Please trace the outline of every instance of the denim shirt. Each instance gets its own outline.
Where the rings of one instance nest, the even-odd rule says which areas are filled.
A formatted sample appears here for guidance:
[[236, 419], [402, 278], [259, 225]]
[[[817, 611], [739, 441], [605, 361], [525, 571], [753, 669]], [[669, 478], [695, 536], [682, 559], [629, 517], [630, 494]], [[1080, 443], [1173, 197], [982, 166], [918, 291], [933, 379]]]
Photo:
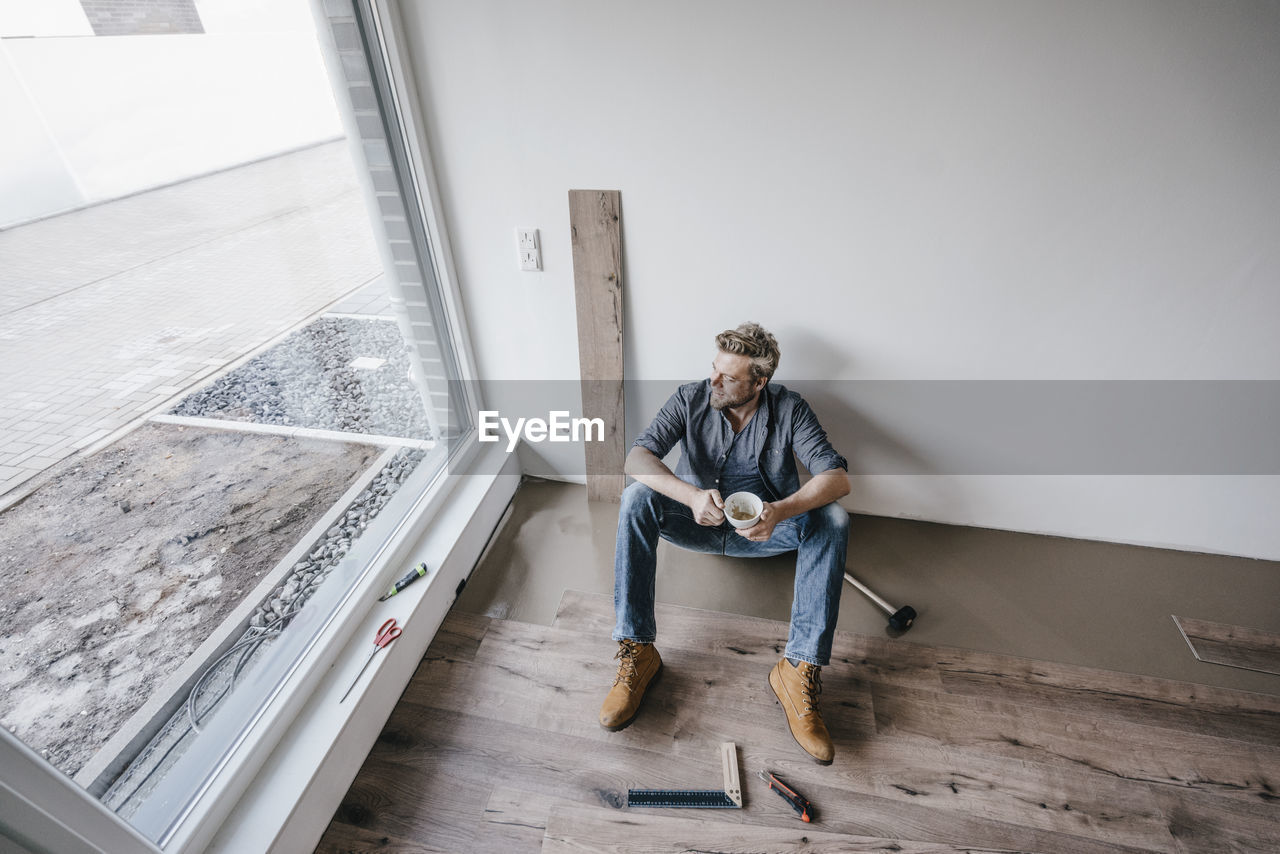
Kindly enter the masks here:
[[[847, 460], [834, 450], [812, 410], [800, 395], [770, 381], [765, 387], [752, 421], [763, 419], [759, 429], [750, 431], [755, 447], [751, 450], [768, 493], [761, 498], [775, 502], [794, 493], [800, 488], [796, 457], [814, 475], [837, 468], [848, 469]], [[675, 472], [677, 476], [701, 489], [715, 489], [720, 466], [728, 447], [722, 426], [723, 414], [710, 406], [710, 379], [705, 379], [680, 386], [632, 445], [646, 448], [661, 460], [680, 442], [683, 447]]]

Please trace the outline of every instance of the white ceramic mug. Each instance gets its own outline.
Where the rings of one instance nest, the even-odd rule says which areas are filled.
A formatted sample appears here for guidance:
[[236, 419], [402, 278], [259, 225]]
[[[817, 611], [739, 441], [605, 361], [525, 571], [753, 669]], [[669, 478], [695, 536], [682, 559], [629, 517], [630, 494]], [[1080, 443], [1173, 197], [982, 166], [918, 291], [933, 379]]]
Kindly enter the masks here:
[[[727, 497], [724, 501], [724, 512], [730, 524], [736, 528], [749, 528], [757, 523], [763, 510], [763, 502], [761, 498], [750, 492], [736, 492]], [[735, 518], [735, 514], [750, 514], [749, 518], [743, 519]]]

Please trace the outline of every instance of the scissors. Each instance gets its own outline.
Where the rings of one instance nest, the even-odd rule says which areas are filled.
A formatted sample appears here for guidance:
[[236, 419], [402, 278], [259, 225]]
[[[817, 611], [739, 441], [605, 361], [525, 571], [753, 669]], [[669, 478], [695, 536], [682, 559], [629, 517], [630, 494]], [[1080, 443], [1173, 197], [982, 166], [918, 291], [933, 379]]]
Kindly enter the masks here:
[[391, 618], [381, 625], [375, 639], [375, 649], [362, 667], [355, 679], [340, 700], [340, 704], [344, 701], [378, 651], [384, 648], [401, 635], [402, 629], [398, 626], [395, 618]]

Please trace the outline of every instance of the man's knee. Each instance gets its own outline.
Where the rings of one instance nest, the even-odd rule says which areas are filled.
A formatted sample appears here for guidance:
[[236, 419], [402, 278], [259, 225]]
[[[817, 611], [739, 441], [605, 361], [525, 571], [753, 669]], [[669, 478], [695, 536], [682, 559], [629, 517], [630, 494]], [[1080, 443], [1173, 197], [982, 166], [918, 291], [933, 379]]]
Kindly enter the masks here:
[[847, 534], [850, 524], [850, 518], [848, 512], [837, 503], [833, 502], [814, 510], [815, 520], [819, 527], [834, 534]]
[[624, 518], [631, 518], [650, 514], [656, 512], [658, 492], [637, 481], [627, 486], [622, 493], [620, 515]]

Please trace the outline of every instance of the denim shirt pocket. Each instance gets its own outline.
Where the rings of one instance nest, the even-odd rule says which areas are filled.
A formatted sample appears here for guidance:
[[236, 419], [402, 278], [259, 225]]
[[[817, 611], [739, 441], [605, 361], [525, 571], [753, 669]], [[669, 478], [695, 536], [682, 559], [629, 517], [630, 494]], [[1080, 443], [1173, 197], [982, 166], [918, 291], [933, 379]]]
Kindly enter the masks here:
[[791, 449], [784, 447], [766, 447], [762, 452], [760, 458], [760, 470], [767, 484], [776, 494], [774, 500], [778, 500], [794, 493], [799, 487], [799, 479]]

